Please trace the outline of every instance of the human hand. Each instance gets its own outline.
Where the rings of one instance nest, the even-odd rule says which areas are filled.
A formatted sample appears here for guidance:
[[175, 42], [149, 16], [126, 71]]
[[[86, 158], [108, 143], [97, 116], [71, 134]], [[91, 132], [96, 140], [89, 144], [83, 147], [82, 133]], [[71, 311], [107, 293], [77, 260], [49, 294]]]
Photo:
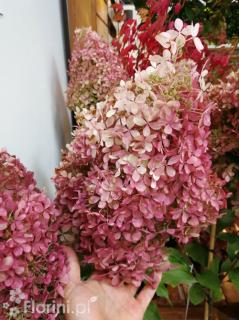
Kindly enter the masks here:
[[[133, 286], [125, 285], [118, 287], [113, 287], [105, 281], [98, 282], [98, 281], [90, 279], [86, 281], [81, 281], [80, 276], [80, 268], [77, 256], [72, 249], [66, 248], [65, 250], [68, 256], [70, 265], [69, 278], [69, 282], [65, 290], [65, 303], [69, 312], [66, 316], [66, 320], [142, 320], [146, 310], [155, 293], [156, 289], [146, 285], [136, 297], [137, 288]], [[161, 273], [158, 276], [158, 283], [161, 279]]]

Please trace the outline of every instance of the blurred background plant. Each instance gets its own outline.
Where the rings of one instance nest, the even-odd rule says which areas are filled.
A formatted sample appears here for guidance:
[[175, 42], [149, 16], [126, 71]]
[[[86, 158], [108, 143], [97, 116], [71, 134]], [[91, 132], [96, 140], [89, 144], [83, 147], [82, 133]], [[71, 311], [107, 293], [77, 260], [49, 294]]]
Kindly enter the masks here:
[[[238, 37], [239, 31], [239, 22], [238, 18], [239, 12], [239, 0], [182, 0], [180, 1], [176, 0], [172, 0], [170, 4], [168, 17], [171, 19], [175, 16], [180, 17], [183, 21], [191, 23], [192, 20], [194, 23], [199, 22], [203, 24], [203, 35], [207, 37], [211, 40], [216, 41], [219, 43], [225, 43], [225, 40], [231, 40]], [[148, 8], [146, 0], [126, 0], [121, 3], [130, 4], [135, 4], [136, 9], [140, 9], [140, 11], [144, 16], [147, 12]], [[165, 1], [155, 1], [162, 4]]]

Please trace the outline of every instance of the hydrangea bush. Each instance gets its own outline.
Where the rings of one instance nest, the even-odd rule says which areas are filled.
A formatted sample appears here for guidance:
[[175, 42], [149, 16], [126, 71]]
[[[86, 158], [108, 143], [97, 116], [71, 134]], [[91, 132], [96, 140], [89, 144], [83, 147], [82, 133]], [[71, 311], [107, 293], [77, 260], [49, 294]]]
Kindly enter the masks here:
[[225, 195], [221, 187], [222, 183], [213, 171], [210, 157], [208, 153], [208, 143], [210, 131], [210, 114], [212, 107], [204, 91], [206, 70], [199, 74], [196, 63], [189, 59], [182, 59], [185, 43], [193, 40], [198, 50], [202, 51], [202, 43], [197, 36], [198, 25], [184, 26], [182, 21], [177, 18], [173, 29], [159, 34], [155, 38], [162, 47], [162, 55], [150, 56], [150, 66], [145, 70], [137, 72], [134, 80], [123, 81], [106, 100], [99, 103], [93, 113], [87, 107], [81, 110], [82, 125], [74, 132], [74, 138], [64, 155], [54, 178], [57, 190], [56, 202], [62, 213], [62, 240], [72, 242], [83, 256], [84, 262], [94, 264], [97, 279], [109, 278], [114, 286], [122, 282], [129, 283], [139, 286], [144, 279], [154, 285], [155, 271], [163, 271], [168, 266], [165, 262], [164, 247], [167, 240], [172, 237], [185, 244], [193, 237], [198, 237], [200, 231], [218, 218], [220, 209], [225, 206]]
[[70, 81], [68, 87], [67, 94], [68, 106], [72, 109], [76, 111], [84, 107], [91, 108], [95, 108], [97, 102], [104, 100], [106, 95], [118, 84], [120, 80], [126, 78], [126, 73], [122, 66], [121, 60], [108, 43], [102, 39], [98, 34], [90, 29], [77, 29], [75, 33], [74, 50], [73, 50], [69, 68], [69, 73]]
[[229, 191], [227, 215], [232, 215], [235, 219], [231, 221], [230, 228], [228, 232], [237, 234], [238, 226], [233, 225], [235, 221], [238, 225], [239, 210], [238, 191], [239, 167], [239, 163], [238, 159], [239, 151], [239, 75], [238, 66], [233, 66], [227, 68], [223, 77], [218, 79], [209, 89], [210, 99], [216, 103], [212, 113], [212, 132], [210, 144], [210, 151], [213, 157], [213, 165], [214, 169], [225, 181], [225, 189]]
[[58, 223], [59, 213], [56, 209], [53, 204], [42, 191], [38, 190], [32, 173], [26, 170], [22, 164], [14, 157], [10, 155], [5, 151], [1, 149], [0, 154], [0, 293], [0, 319], [5, 320], [13, 318], [16, 319], [55, 319], [55, 315], [52, 313], [42, 315], [29, 308], [29, 315], [24, 307], [24, 301], [34, 301], [35, 305], [39, 303], [52, 303], [60, 299], [63, 294], [63, 286], [67, 279], [67, 267], [65, 255], [62, 249], [58, 243]]

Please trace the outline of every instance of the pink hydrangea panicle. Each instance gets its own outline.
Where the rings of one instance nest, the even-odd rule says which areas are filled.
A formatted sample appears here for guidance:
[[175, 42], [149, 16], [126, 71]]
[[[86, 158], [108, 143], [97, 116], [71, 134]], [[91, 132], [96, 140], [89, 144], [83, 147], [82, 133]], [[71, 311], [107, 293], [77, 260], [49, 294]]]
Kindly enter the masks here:
[[67, 91], [67, 103], [70, 108], [76, 111], [76, 117], [79, 123], [81, 120], [81, 112], [82, 108], [95, 108], [97, 102], [103, 101], [105, 98], [119, 82], [122, 79], [126, 79], [127, 75], [123, 68], [121, 61], [117, 54], [112, 47], [95, 32], [90, 29], [77, 29], [75, 32], [75, 36], [73, 50], [69, 68], [69, 75], [70, 79]]
[[222, 182], [213, 171], [212, 164], [208, 149], [210, 130], [210, 115], [213, 105], [208, 99], [204, 84], [205, 72], [198, 74], [196, 63], [189, 59], [180, 59], [180, 52], [188, 36], [197, 38], [198, 26], [190, 26], [185, 30], [181, 21], [176, 21], [174, 33], [170, 30], [157, 37], [164, 49], [162, 55], [150, 56], [150, 67], [136, 73], [135, 78], [129, 81], [121, 81], [111, 94], [93, 110], [86, 110], [80, 128], [76, 130], [74, 138], [63, 156], [62, 162], [54, 178], [57, 191], [56, 203], [62, 214], [62, 234], [71, 241], [84, 258], [84, 262], [94, 264], [97, 279], [109, 278], [114, 286], [123, 283], [138, 285], [144, 280], [154, 285], [156, 271], [162, 271], [169, 266], [164, 251], [165, 243], [173, 236], [178, 242], [186, 243], [194, 237], [198, 237], [201, 230], [217, 220], [221, 208], [225, 207], [225, 194], [222, 188]]
[[[45, 194], [36, 187], [36, 183], [31, 172], [27, 171], [18, 159], [10, 155], [5, 150], [0, 150], [0, 293], [0, 319], [5, 320], [10, 319], [11, 312], [15, 307], [21, 319], [29, 317], [36, 319], [42, 316], [37, 311], [33, 314], [29, 311], [28, 315], [24, 310], [24, 300], [32, 300], [36, 303], [50, 303], [61, 299], [63, 292], [63, 287], [67, 280], [67, 274], [68, 268], [64, 251], [58, 243], [58, 222], [59, 212], [54, 205]], [[56, 315], [50, 314], [45, 314], [44, 319], [54, 319]], [[2, 308], [3, 305], [9, 306], [6, 308]]]

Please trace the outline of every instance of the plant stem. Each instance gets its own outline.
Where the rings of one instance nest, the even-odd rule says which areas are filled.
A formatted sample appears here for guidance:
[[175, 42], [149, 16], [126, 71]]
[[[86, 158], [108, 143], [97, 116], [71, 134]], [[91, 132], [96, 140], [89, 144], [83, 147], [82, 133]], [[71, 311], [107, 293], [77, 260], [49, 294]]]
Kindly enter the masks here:
[[208, 267], [209, 269], [213, 261], [215, 245], [216, 233], [216, 224], [213, 224], [212, 226], [211, 224], [210, 240], [209, 251], [210, 249], [209, 253], [208, 260]]
[[209, 320], [209, 305], [208, 301], [205, 301], [204, 314], [204, 320]]
[[[212, 224], [214, 225], [211, 225], [210, 238], [209, 250], [208, 261], [208, 267], [209, 269], [213, 261], [214, 253], [215, 244], [216, 234], [216, 224]], [[206, 301], [205, 303], [204, 316], [204, 320], [209, 320], [210, 313], [209, 302], [211, 301]], [[209, 293], [209, 300], [211, 298]]]

